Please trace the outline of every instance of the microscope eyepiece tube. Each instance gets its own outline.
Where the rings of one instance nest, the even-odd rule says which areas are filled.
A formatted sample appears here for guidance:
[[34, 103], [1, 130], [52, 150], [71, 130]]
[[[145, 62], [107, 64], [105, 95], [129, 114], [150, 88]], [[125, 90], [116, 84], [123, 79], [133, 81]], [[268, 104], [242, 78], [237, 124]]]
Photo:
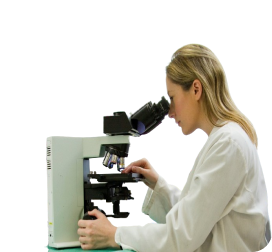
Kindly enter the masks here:
[[163, 97], [162, 98], [158, 103], [159, 104], [153, 104], [150, 102], [145, 105], [142, 107], [132, 115], [131, 115], [130, 119], [132, 127], [138, 131], [140, 135], [149, 133], [152, 130], [160, 124], [169, 111], [170, 105], [167, 100]]

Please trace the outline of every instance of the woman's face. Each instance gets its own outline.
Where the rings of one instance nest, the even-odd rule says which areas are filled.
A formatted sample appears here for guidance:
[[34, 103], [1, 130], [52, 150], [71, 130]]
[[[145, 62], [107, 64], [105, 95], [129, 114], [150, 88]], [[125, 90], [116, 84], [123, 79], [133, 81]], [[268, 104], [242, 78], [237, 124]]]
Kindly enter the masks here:
[[179, 127], [181, 126], [183, 134], [187, 135], [190, 134], [198, 128], [199, 128], [200, 109], [199, 102], [200, 97], [199, 96], [199, 90], [195, 88], [194, 82], [191, 87], [188, 91], [184, 91], [180, 85], [173, 83], [167, 76], [166, 81], [168, 94], [171, 102], [170, 104], [169, 117], [174, 118]]

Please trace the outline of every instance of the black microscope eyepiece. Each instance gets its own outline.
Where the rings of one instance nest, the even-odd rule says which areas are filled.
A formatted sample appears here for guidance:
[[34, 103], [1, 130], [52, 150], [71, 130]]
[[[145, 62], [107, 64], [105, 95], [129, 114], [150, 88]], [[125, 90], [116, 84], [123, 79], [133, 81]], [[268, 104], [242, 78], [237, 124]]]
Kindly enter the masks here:
[[150, 102], [145, 105], [142, 107], [132, 115], [131, 114], [130, 120], [132, 127], [138, 131], [140, 135], [147, 134], [161, 123], [165, 116], [166, 115], [168, 114], [170, 106], [167, 100], [163, 97], [162, 98], [157, 104], [153, 104]]

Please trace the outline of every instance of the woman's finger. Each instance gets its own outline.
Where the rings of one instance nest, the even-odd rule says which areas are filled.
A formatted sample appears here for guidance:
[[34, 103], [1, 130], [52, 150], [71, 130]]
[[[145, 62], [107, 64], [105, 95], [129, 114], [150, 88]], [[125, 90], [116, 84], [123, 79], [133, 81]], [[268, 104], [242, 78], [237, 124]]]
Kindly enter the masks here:
[[77, 232], [78, 235], [81, 236], [86, 236], [85, 228], [79, 228]]
[[82, 236], [80, 237], [79, 238], [79, 242], [82, 244], [86, 244], [88, 241], [86, 237]]

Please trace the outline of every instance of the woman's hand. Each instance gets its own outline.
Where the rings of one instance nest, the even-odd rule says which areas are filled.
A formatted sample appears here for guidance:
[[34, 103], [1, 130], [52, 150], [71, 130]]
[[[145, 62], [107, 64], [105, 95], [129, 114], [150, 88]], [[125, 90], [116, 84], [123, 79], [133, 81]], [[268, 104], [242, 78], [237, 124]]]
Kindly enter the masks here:
[[148, 187], [154, 190], [156, 184], [159, 176], [158, 174], [150, 164], [146, 158], [133, 162], [125, 168], [122, 172], [123, 173], [138, 173], [143, 175], [145, 179], [144, 182]]
[[79, 227], [78, 231], [78, 235], [80, 236], [79, 240], [81, 244], [81, 248], [85, 250], [90, 249], [97, 249], [110, 247], [119, 248], [121, 247], [115, 242], [115, 233], [117, 228], [110, 223], [110, 222], [105, 215], [95, 208], [93, 211], [87, 213], [98, 218], [95, 220], [79, 220], [78, 225]]

